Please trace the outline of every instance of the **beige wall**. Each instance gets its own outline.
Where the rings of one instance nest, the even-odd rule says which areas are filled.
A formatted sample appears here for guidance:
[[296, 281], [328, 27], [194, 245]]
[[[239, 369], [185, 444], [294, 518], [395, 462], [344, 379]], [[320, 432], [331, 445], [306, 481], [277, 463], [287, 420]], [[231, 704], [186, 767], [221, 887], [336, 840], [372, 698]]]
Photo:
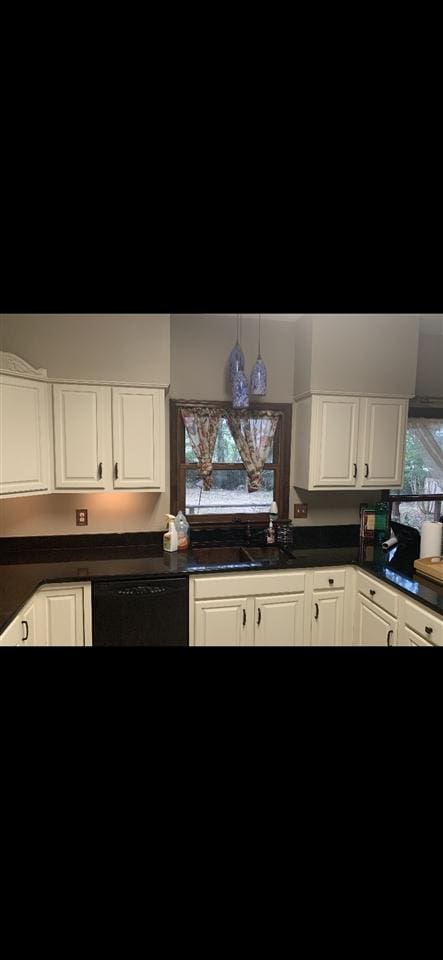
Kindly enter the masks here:
[[[298, 396], [310, 390], [316, 392], [341, 391], [347, 393], [389, 394], [408, 396], [414, 396], [417, 366], [418, 317], [414, 315], [338, 314], [306, 315], [296, 327], [294, 375], [294, 395]], [[302, 360], [306, 356], [306, 365]]]
[[[92, 494], [58, 494], [20, 498], [0, 501], [0, 533], [2, 537], [23, 536], [38, 536], [95, 533], [114, 533], [137, 532], [166, 529], [165, 513], [169, 511], [169, 494], [121, 493], [96, 493]], [[88, 508], [88, 527], [77, 527], [75, 513], [78, 508]]]
[[417, 396], [432, 396], [441, 398], [441, 403], [443, 407], [443, 315], [437, 315], [432, 317], [420, 318], [420, 328], [417, 375], [416, 390]]
[[[213, 400], [228, 400], [231, 395], [227, 371], [227, 361], [236, 338], [236, 317], [222, 317], [211, 315], [171, 315], [171, 396], [178, 399]], [[268, 392], [267, 399], [271, 402], [292, 402], [293, 392], [294, 323], [264, 319], [262, 325], [261, 351], [268, 370]], [[242, 346], [245, 356], [245, 371], [248, 377], [257, 357], [258, 329], [258, 319], [247, 318], [242, 320]]]
[[95, 314], [17, 315], [0, 315], [0, 349], [17, 354], [35, 367], [47, 368], [49, 377], [147, 382], [170, 383], [170, 315], [138, 314]]

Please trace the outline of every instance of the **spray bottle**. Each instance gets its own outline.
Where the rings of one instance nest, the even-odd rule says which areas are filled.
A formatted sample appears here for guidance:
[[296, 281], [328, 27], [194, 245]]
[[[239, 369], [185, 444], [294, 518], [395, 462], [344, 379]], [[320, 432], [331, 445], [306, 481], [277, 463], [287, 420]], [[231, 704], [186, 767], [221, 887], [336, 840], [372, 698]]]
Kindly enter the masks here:
[[173, 552], [177, 551], [178, 538], [177, 537], [177, 532], [175, 524], [175, 518], [173, 515], [167, 514], [166, 517], [168, 521], [168, 531], [164, 534], [163, 539], [163, 549], [168, 552]]
[[180, 509], [175, 519], [175, 523], [178, 541], [177, 547], [179, 551], [187, 550], [190, 542], [189, 525], [183, 512]]

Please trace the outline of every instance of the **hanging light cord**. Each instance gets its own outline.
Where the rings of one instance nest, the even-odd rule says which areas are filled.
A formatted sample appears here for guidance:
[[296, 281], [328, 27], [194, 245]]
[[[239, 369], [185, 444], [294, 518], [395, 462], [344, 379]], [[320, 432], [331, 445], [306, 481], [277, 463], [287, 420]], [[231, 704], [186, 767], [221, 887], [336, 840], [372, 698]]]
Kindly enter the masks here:
[[241, 321], [240, 314], [237, 314], [237, 341], [240, 345], [241, 347]]
[[259, 330], [258, 355], [260, 359], [261, 357], [261, 314], [259, 314]]

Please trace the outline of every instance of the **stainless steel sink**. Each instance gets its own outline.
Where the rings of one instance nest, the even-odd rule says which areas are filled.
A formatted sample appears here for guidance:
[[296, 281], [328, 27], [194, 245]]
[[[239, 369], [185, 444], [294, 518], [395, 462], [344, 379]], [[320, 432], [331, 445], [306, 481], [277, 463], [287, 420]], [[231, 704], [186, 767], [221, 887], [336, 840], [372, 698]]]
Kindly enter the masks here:
[[193, 548], [190, 552], [190, 559], [195, 560], [197, 563], [205, 566], [213, 564], [224, 564], [247, 563], [254, 559], [249, 556], [244, 548], [240, 546], [225, 546], [220, 547]]

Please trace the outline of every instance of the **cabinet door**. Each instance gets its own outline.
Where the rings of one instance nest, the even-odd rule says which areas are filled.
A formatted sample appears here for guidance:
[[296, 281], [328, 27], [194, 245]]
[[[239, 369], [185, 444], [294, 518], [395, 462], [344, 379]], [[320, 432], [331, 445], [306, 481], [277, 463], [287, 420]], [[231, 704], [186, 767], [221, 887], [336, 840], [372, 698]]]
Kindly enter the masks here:
[[113, 448], [114, 460], [114, 489], [140, 489], [165, 490], [165, 435], [164, 412], [164, 394], [161, 390], [117, 387], [112, 389]]
[[359, 474], [361, 487], [390, 488], [402, 485], [408, 401], [389, 398], [366, 398], [362, 403], [362, 428], [361, 457]]
[[312, 606], [312, 617], [311, 640], [312, 645], [329, 646], [344, 645], [343, 631], [344, 627], [344, 590], [338, 591], [314, 592]]
[[36, 644], [42, 646], [85, 646], [85, 640], [83, 591], [81, 587], [56, 586], [42, 589], [38, 596], [38, 623]]
[[360, 400], [354, 397], [314, 397], [313, 399], [312, 442], [313, 446], [312, 487], [354, 487], [358, 485], [357, 474], [358, 429]]
[[251, 605], [247, 598], [235, 598], [231, 599], [223, 599], [196, 601], [194, 605], [194, 646], [240, 646], [252, 644], [252, 619], [250, 611]]
[[50, 480], [48, 400], [49, 385], [38, 381], [4, 376], [0, 382], [0, 493], [5, 494], [32, 492], [45, 492], [49, 490]]
[[105, 475], [109, 469], [110, 451], [105, 453], [105, 401], [110, 388], [95, 386], [53, 384], [54, 413], [55, 483], [56, 489], [106, 489]]
[[0, 646], [34, 646], [36, 639], [36, 600], [35, 595], [22, 609], [12, 622], [0, 636]]
[[358, 645], [385, 646], [396, 645], [397, 637], [397, 621], [395, 619], [359, 594], [356, 599], [356, 610], [354, 642]]
[[254, 642], [255, 646], [295, 646], [304, 644], [304, 598], [303, 594], [260, 596], [254, 600], [255, 615], [254, 619], [255, 623]]

